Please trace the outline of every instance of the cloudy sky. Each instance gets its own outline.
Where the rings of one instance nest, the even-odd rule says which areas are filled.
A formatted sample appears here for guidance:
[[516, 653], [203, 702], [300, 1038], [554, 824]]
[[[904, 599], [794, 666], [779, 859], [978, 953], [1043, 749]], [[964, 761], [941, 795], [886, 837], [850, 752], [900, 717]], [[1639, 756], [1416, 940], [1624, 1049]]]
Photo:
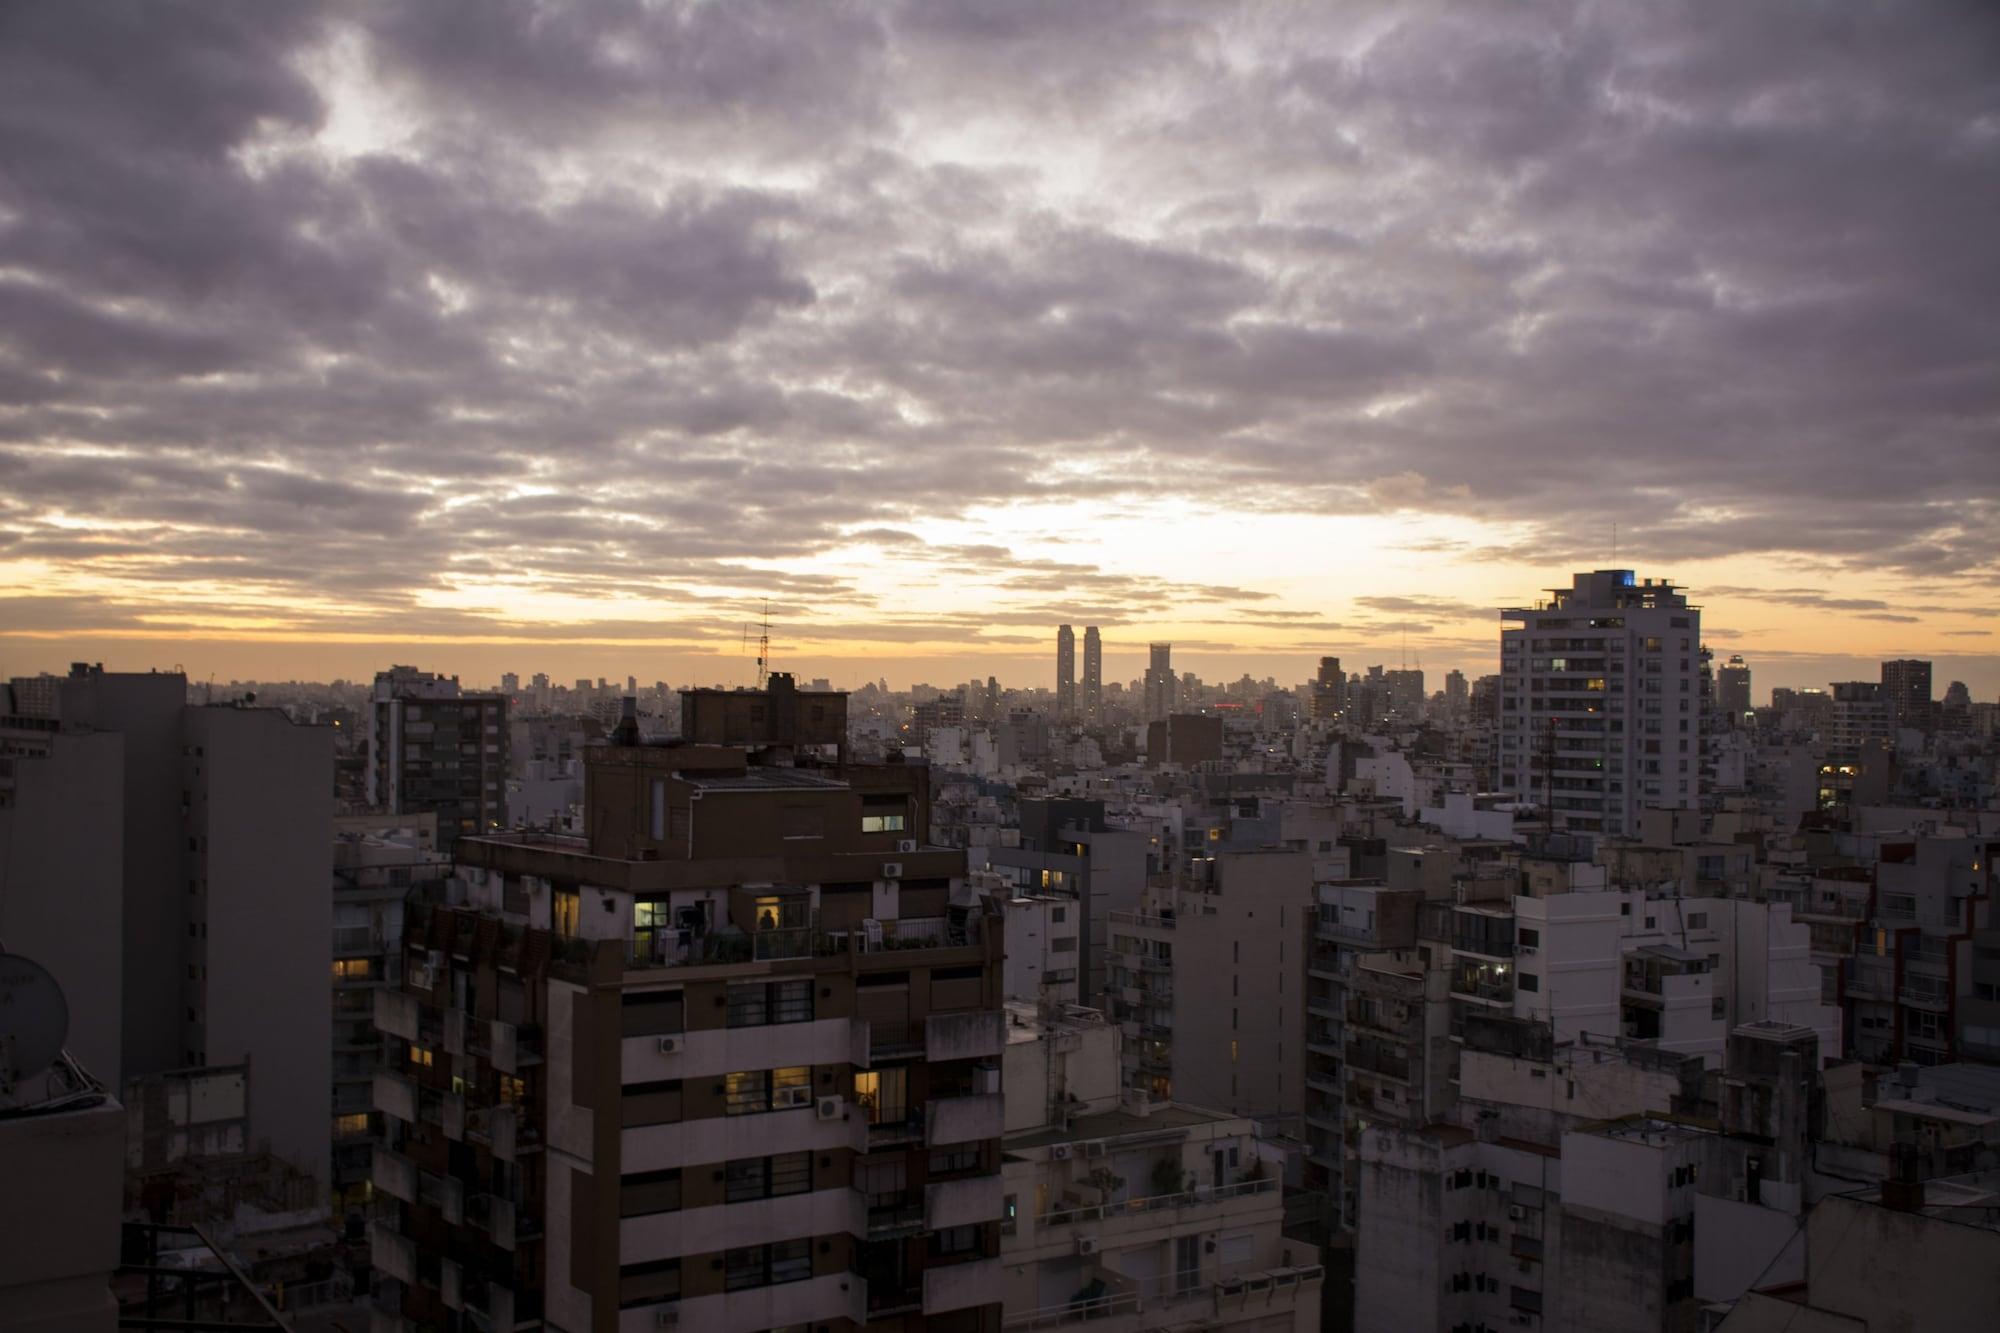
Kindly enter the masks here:
[[2000, 7], [1990, 3], [1041, 5], [999, 0], [922, 4], [97, 4], [0, 6], [0, 671], [41, 670], [77, 657], [230, 676], [357, 676], [399, 659], [489, 680], [502, 669], [730, 681], [748, 677], [742, 625], [769, 610], [779, 665], [839, 678], [1048, 680], [1057, 622], [1102, 625], [1111, 677], [1136, 675], [1147, 639], [1173, 639], [1183, 669], [1304, 679], [1315, 656], [1490, 670], [1498, 608], [1613, 557], [1692, 587], [1714, 647], [1751, 658], [1760, 686], [1871, 674], [1874, 657], [1920, 653], [1991, 699], [2000, 672]]

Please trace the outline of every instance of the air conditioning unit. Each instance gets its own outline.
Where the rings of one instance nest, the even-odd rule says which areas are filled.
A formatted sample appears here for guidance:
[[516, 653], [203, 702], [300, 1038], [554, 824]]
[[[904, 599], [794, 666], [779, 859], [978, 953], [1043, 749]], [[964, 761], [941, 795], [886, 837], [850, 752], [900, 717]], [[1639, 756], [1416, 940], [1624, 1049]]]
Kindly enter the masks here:
[[1105, 1144], [1101, 1141], [1090, 1141], [1083, 1145], [1085, 1158], [1101, 1158], [1105, 1153]]
[[682, 1038], [678, 1036], [660, 1036], [657, 1042], [658, 1054], [669, 1055], [679, 1053], [682, 1047]]
[[1511, 1205], [1508, 1209], [1508, 1217], [1512, 1220], [1524, 1220], [1527, 1215], [1527, 1209], [1521, 1205]]
[[882, 869], [882, 878], [889, 880], [901, 879], [903, 873], [903, 865], [899, 862], [884, 862]]
[[919, 843], [914, 839], [899, 839], [896, 847], [897, 853], [908, 854], [917, 852]]
[[1056, 1144], [1051, 1147], [1051, 1159], [1057, 1161], [1065, 1161], [1070, 1159], [1072, 1150], [1070, 1144]]
[[1076, 1254], [1083, 1256], [1093, 1255], [1097, 1252], [1098, 1244], [1097, 1238], [1079, 1235], [1076, 1239]]
[[816, 1116], [819, 1121], [832, 1121], [841, 1118], [844, 1104], [839, 1096], [820, 1096], [816, 1103]]
[[974, 1069], [974, 1085], [977, 1092], [984, 1094], [995, 1094], [1001, 1092], [1001, 1070], [994, 1066], [979, 1066]]
[[810, 1087], [801, 1085], [777, 1088], [774, 1097], [774, 1107], [781, 1109], [803, 1107], [812, 1104], [813, 1096]]

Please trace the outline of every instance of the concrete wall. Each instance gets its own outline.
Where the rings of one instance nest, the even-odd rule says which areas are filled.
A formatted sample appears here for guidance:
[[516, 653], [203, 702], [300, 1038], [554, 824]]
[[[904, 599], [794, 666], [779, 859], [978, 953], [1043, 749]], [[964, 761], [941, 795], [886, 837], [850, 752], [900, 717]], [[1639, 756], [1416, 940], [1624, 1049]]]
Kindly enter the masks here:
[[[1551, 1023], [1555, 1042], [1575, 1041], [1583, 1032], [1606, 1038], [1619, 1032], [1622, 976], [1620, 894], [1582, 891], [1541, 898], [1517, 897], [1515, 901], [1517, 940], [1516, 972], [1537, 977], [1537, 991], [1522, 990], [1517, 976], [1515, 1014]], [[1537, 931], [1538, 942], [1532, 947], [1518, 941], [1521, 928]]]
[[63, 726], [121, 733], [124, 753], [122, 946], [124, 975], [121, 1072], [124, 1077], [154, 1073], [185, 1065], [181, 1007], [172, 1001], [181, 991], [184, 967], [178, 941], [184, 938], [186, 889], [181, 876], [181, 714], [186, 702], [186, 678], [178, 673], [103, 673], [68, 678], [63, 682], [60, 709]]
[[123, 1174], [124, 1110], [116, 1100], [108, 1099], [98, 1106], [55, 1114], [0, 1120], [0, 1173], [6, 1178], [0, 1208], [0, 1327], [15, 1333], [114, 1333], [118, 1312], [109, 1288], [110, 1274], [119, 1262]]
[[45, 756], [15, 756], [13, 800], [0, 806], [0, 939], [8, 952], [27, 957], [49, 970], [63, 989], [70, 1014], [66, 1050], [109, 1088], [122, 1087], [123, 961], [123, 739], [111, 733], [58, 733], [35, 738], [49, 747]]
[[205, 972], [200, 1020], [205, 1063], [249, 1062], [251, 1072], [251, 1137], [325, 1182], [329, 1167], [328, 1087], [331, 1079], [331, 1015], [328, 995], [331, 931], [333, 733], [330, 728], [296, 726], [275, 710], [210, 707], [187, 710], [187, 743], [204, 754], [189, 757], [190, 831], [206, 842], [205, 936], [189, 954]]
[[1374, 1126], [1362, 1134], [1359, 1150], [1359, 1198], [1357, 1227], [1354, 1329], [1439, 1329], [1443, 1283], [1439, 1238], [1442, 1193], [1441, 1156], [1434, 1140]]
[[1695, 1293], [1698, 1300], [1729, 1302], [1737, 1300], [1753, 1287], [1763, 1288], [1798, 1281], [1805, 1277], [1805, 1238], [1796, 1215], [1759, 1204], [1699, 1194], [1695, 1200]]
[[2000, 1230], [1952, 1223], [1854, 1198], [1836, 1196], [1823, 1200], [1807, 1218], [1809, 1300], [1814, 1307], [1839, 1311], [1863, 1321], [1872, 1333], [1915, 1333], [1919, 1330], [1989, 1327], [1994, 1311], [2000, 1311]]
[[[1304, 1114], [1304, 922], [1314, 899], [1311, 855], [1305, 852], [1224, 853], [1215, 861], [1219, 895], [1188, 897], [1175, 927], [1174, 1098], [1237, 1113]], [[1214, 915], [1193, 914], [1194, 904], [1214, 908]]]

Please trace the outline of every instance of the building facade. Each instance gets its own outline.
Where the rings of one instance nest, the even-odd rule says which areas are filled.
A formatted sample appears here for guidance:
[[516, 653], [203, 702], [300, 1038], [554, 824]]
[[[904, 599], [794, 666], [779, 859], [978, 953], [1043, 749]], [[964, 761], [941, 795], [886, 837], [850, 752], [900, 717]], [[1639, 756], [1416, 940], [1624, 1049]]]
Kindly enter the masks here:
[[1638, 580], [1630, 570], [1601, 570], [1575, 575], [1571, 588], [1553, 589], [1548, 602], [1503, 610], [1503, 618], [1520, 623], [1502, 631], [1502, 695], [1497, 767], [1500, 788], [1522, 800], [1547, 806], [1553, 828], [1611, 835], [1636, 832], [1640, 810], [1651, 807], [1700, 808], [1699, 694], [1700, 613], [1670, 581]]

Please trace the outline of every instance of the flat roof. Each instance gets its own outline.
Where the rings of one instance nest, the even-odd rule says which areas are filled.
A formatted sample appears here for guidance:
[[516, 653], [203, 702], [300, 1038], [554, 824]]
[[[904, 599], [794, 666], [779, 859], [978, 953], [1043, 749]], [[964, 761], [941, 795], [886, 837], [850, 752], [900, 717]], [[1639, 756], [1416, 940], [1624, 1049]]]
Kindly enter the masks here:
[[681, 773], [682, 780], [702, 790], [725, 791], [799, 790], [843, 790], [848, 788], [848, 783], [816, 773], [798, 769], [778, 768], [749, 768], [739, 772], [708, 774], [698, 773]]
[[1019, 1138], [1008, 1138], [1003, 1145], [1008, 1149], [1032, 1148], [1086, 1140], [1141, 1136], [1153, 1133], [1238, 1121], [1250, 1124], [1249, 1118], [1177, 1103], [1168, 1103], [1142, 1115], [1123, 1109], [1073, 1117], [1068, 1129], [1045, 1128]]

